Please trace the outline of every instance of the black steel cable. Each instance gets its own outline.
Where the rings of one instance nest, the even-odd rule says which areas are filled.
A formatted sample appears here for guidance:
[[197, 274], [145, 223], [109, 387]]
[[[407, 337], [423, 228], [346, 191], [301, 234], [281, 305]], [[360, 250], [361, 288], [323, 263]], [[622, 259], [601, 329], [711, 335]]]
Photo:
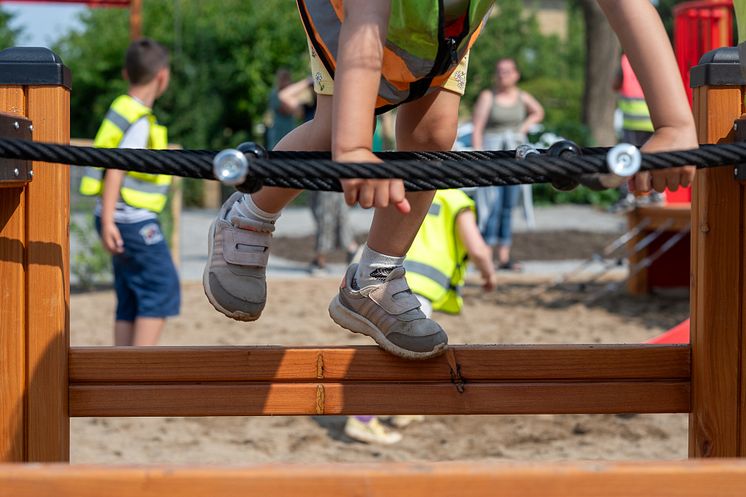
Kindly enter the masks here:
[[[339, 163], [331, 160], [328, 152], [270, 152], [267, 159], [250, 159], [250, 174], [266, 185], [301, 189], [341, 191], [339, 179], [350, 178], [402, 178], [407, 189], [412, 191], [464, 187], [541, 183], [555, 177], [577, 177], [582, 175], [608, 172], [605, 154], [606, 148], [585, 149], [588, 155], [562, 158], [536, 155], [520, 160], [515, 159], [513, 151], [479, 152], [386, 152], [377, 154], [384, 162], [375, 164]], [[212, 160], [216, 152], [200, 150], [107, 149], [61, 145], [19, 140], [0, 139], [0, 158], [40, 161], [85, 166], [103, 167], [157, 174], [164, 174], [203, 179], [213, 179]], [[746, 143], [706, 145], [694, 150], [643, 154], [641, 171], [689, 165], [702, 168], [736, 164], [746, 161]]]

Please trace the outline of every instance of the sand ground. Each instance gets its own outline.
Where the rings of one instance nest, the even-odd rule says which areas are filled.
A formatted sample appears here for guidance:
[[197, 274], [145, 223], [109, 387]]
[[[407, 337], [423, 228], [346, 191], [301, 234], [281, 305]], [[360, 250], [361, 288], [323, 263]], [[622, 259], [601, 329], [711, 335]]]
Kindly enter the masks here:
[[[476, 416], [432, 416], [403, 430], [403, 442], [389, 447], [359, 444], [343, 436], [343, 417], [183, 418], [80, 418], [72, 420], [71, 459], [73, 463], [205, 463], [238, 464], [265, 462], [308, 462], [431, 461], [505, 459], [532, 460], [593, 459], [681, 459], [687, 457], [687, 415], [642, 415], [626, 418], [609, 415]], [[454, 343], [638, 343], [659, 334], [688, 316], [687, 296], [675, 295], [634, 298], [619, 292], [589, 304], [581, 302], [588, 295], [570, 291], [552, 291], [539, 297], [529, 296], [541, 282], [525, 276], [502, 276], [500, 290], [485, 296], [475, 284], [466, 288], [466, 306], [462, 316], [438, 316]], [[336, 278], [270, 279], [269, 301], [263, 317], [255, 323], [237, 323], [216, 313], [206, 300], [198, 283], [183, 286], [182, 316], [169, 321], [162, 341], [164, 345], [221, 345], [242, 344], [317, 345], [367, 344], [366, 339], [340, 329], [329, 318], [325, 309], [337, 286]], [[72, 345], [110, 345], [114, 298], [110, 290], [71, 296]]]

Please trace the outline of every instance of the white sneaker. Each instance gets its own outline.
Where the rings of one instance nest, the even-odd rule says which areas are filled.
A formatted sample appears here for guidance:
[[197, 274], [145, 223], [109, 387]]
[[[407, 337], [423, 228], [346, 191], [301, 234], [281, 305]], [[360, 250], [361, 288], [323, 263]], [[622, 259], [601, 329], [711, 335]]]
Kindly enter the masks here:
[[398, 415], [390, 417], [391, 424], [398, 428], [404, 428], [411, 424], [415, 422], [421, 422], [425, 419], [424, 415]]
[[355, 417], [348, 417], [344, 429], [344, 433], [349, 437], [357, 441], [366, 443], [375, 444], [391, 445], [399, 442], [402, 438], [401, 434], [393, 430], [388, 429], [381, 424], [377, 417], [373, 417], [370, 421], [366, 423], [361, 421]]

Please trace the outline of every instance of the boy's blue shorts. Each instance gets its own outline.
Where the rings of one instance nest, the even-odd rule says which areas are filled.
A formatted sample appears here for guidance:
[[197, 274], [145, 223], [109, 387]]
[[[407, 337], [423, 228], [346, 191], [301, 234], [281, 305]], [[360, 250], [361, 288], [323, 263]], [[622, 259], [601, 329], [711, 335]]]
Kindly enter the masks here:
[[[132, 322], [138, 317], [164, 318], [180, 314], [180, 289], [178, 276], [158, 220], [152, 219], [136, 223], [117, 223], [124, 245], [124, 253], [112, 257], [114, 276], [114, 283], [117, 299], [116, 320]], [[101, 234], [101, 220], [96, 216], [96, 229]]]

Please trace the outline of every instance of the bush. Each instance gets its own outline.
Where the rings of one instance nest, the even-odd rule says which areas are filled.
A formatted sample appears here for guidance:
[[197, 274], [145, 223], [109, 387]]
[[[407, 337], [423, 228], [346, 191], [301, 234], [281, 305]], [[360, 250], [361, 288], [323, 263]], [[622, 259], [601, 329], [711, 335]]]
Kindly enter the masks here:
[[96, 285], [111, 282], [111, 258], [109, 254], [102, 246], [94, 225], [93, 216], [87, 216], [87, 223], [82, 225], [71, 219], [69, 233], [79, 241], [79, 249], [74, 255], [71, 266], [71, 272], [77, 280], [77, 284], [84, 290], [92, 290]]

